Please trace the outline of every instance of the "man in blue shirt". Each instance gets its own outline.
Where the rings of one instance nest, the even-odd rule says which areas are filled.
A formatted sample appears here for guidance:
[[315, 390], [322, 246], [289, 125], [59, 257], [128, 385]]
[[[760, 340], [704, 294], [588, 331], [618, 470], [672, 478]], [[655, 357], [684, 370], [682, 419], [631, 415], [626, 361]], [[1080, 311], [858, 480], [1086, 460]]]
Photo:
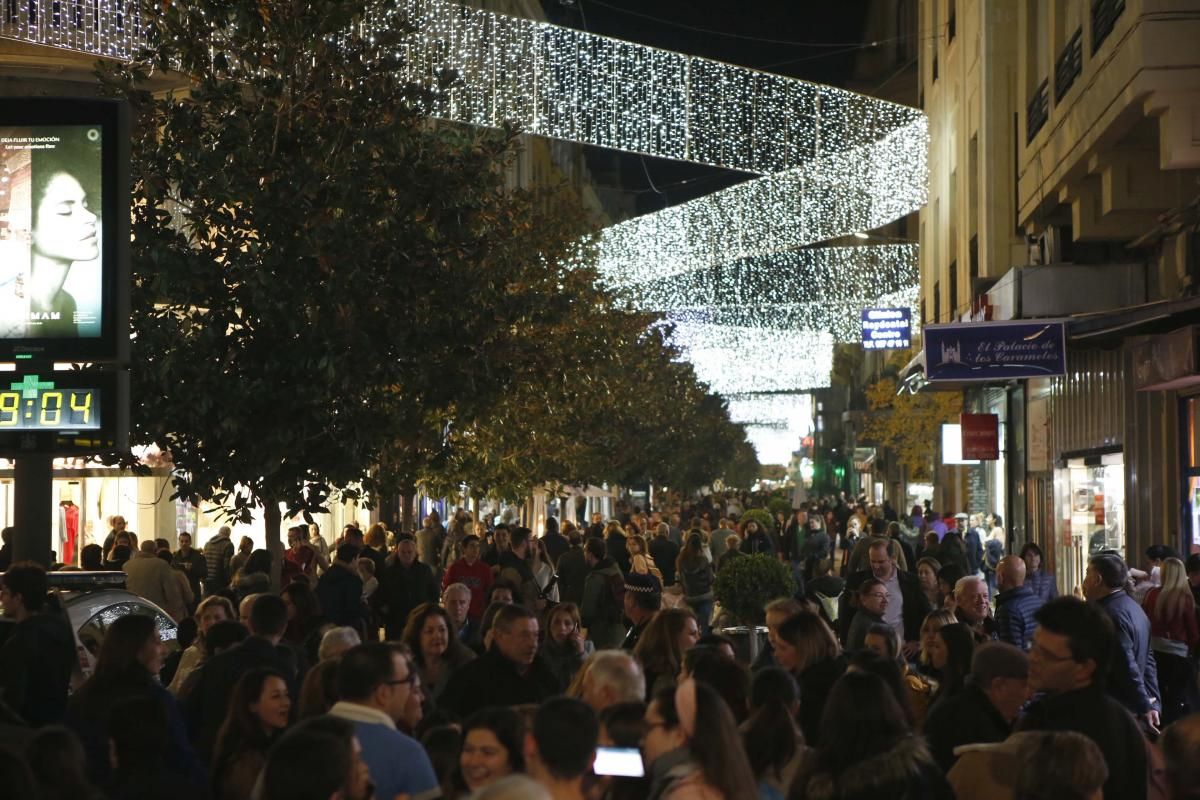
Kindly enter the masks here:
[[352, 648], [343, 655], [337, 671], [337, 692], [342, 699], [331, 708], [329, 714], [352, 722], [378, 798], [393, 798], [402, 793], [414, 800], [431, 800], [441, 796], [440, 787], [427, 754], [418, 742], [396, 729], [395, 721], [402, 716], [416, 677], [402, 652], [385, 643], [367, 643]]
[[1035, 629], [1037, 624], [1034, 618], [1036, 612], [1044, 603], [1030, 588], [1025, 586], [1026, 564], [1019, 556], [1007, 556], [999, 562], [996, 574], [998, 592], [994, 617], [998, 640], [1014, 645], [1026, 652], [1031, 648]]

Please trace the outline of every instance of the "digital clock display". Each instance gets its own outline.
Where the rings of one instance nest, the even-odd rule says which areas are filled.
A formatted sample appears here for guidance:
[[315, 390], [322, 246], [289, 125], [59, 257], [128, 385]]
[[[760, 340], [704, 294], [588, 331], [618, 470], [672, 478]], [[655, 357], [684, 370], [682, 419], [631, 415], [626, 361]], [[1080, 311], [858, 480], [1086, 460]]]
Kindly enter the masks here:
[[0, 379], [0, 431], [67, 431], [98, 430], [101, 426], [101, 391], [98, 387], [63, 386], [51, 378], [42, 380], [38, 375], [26, 374], [18, 381]]

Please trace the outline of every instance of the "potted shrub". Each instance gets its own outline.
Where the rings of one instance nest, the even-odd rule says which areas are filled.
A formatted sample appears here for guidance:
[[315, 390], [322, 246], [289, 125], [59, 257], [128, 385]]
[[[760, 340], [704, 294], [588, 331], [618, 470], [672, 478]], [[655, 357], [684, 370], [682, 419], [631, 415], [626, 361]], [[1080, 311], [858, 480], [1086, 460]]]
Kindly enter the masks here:
[[[759, 649], [757, 628], [765, 619], [765, 605], [774, 599], [794, 596], [796, 587], [790, 568], [775, 557], [764, 554], [754, 554], [728, 559], [717, 574], [714, 589], [715, 598], [723, 610], [731, 615], [742, 625], [746, 626], [745, 634], [749, 637], [749, 650], [751, 662], [756, 658]], [[740, 631], [726, 631], [737, 635]]]

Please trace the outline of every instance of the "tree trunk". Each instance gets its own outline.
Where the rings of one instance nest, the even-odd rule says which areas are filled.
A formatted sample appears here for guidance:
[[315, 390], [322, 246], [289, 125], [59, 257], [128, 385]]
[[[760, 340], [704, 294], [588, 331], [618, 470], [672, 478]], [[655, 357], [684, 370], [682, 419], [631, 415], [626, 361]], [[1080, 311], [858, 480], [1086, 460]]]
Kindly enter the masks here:
[[415, 491], [415, 487], [409, 486], [404, 486], [400, 492], [401, 510], [400, 518], [401, 522], [400, 531], [407, 533], [413, 533], [415, 530], [413, 508], [413, 503]]
[[273, 499], [264, 499], [263, 503], [264, 507], [264, 525], [266, 548], [271, 555], [271, 584], [275, 592], [281, 588], [281, 575], [284, 550], [280, 537], [281, 531], [282, 515], [277, 501]]

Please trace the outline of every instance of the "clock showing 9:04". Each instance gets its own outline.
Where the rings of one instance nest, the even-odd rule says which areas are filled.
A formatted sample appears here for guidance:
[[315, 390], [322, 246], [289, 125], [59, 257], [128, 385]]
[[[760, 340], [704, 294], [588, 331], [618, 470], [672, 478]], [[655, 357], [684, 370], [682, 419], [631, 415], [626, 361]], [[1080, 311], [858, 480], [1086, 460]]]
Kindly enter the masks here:
[[37, 431], [96, 430], [101, 427], [100, 391], [97, 387], [61, 386], [51, 379], [43, 380], [33, 374], [22, 375], [19, 381], [6, 380], [0, 373], [0, 431], [13, 430]]

